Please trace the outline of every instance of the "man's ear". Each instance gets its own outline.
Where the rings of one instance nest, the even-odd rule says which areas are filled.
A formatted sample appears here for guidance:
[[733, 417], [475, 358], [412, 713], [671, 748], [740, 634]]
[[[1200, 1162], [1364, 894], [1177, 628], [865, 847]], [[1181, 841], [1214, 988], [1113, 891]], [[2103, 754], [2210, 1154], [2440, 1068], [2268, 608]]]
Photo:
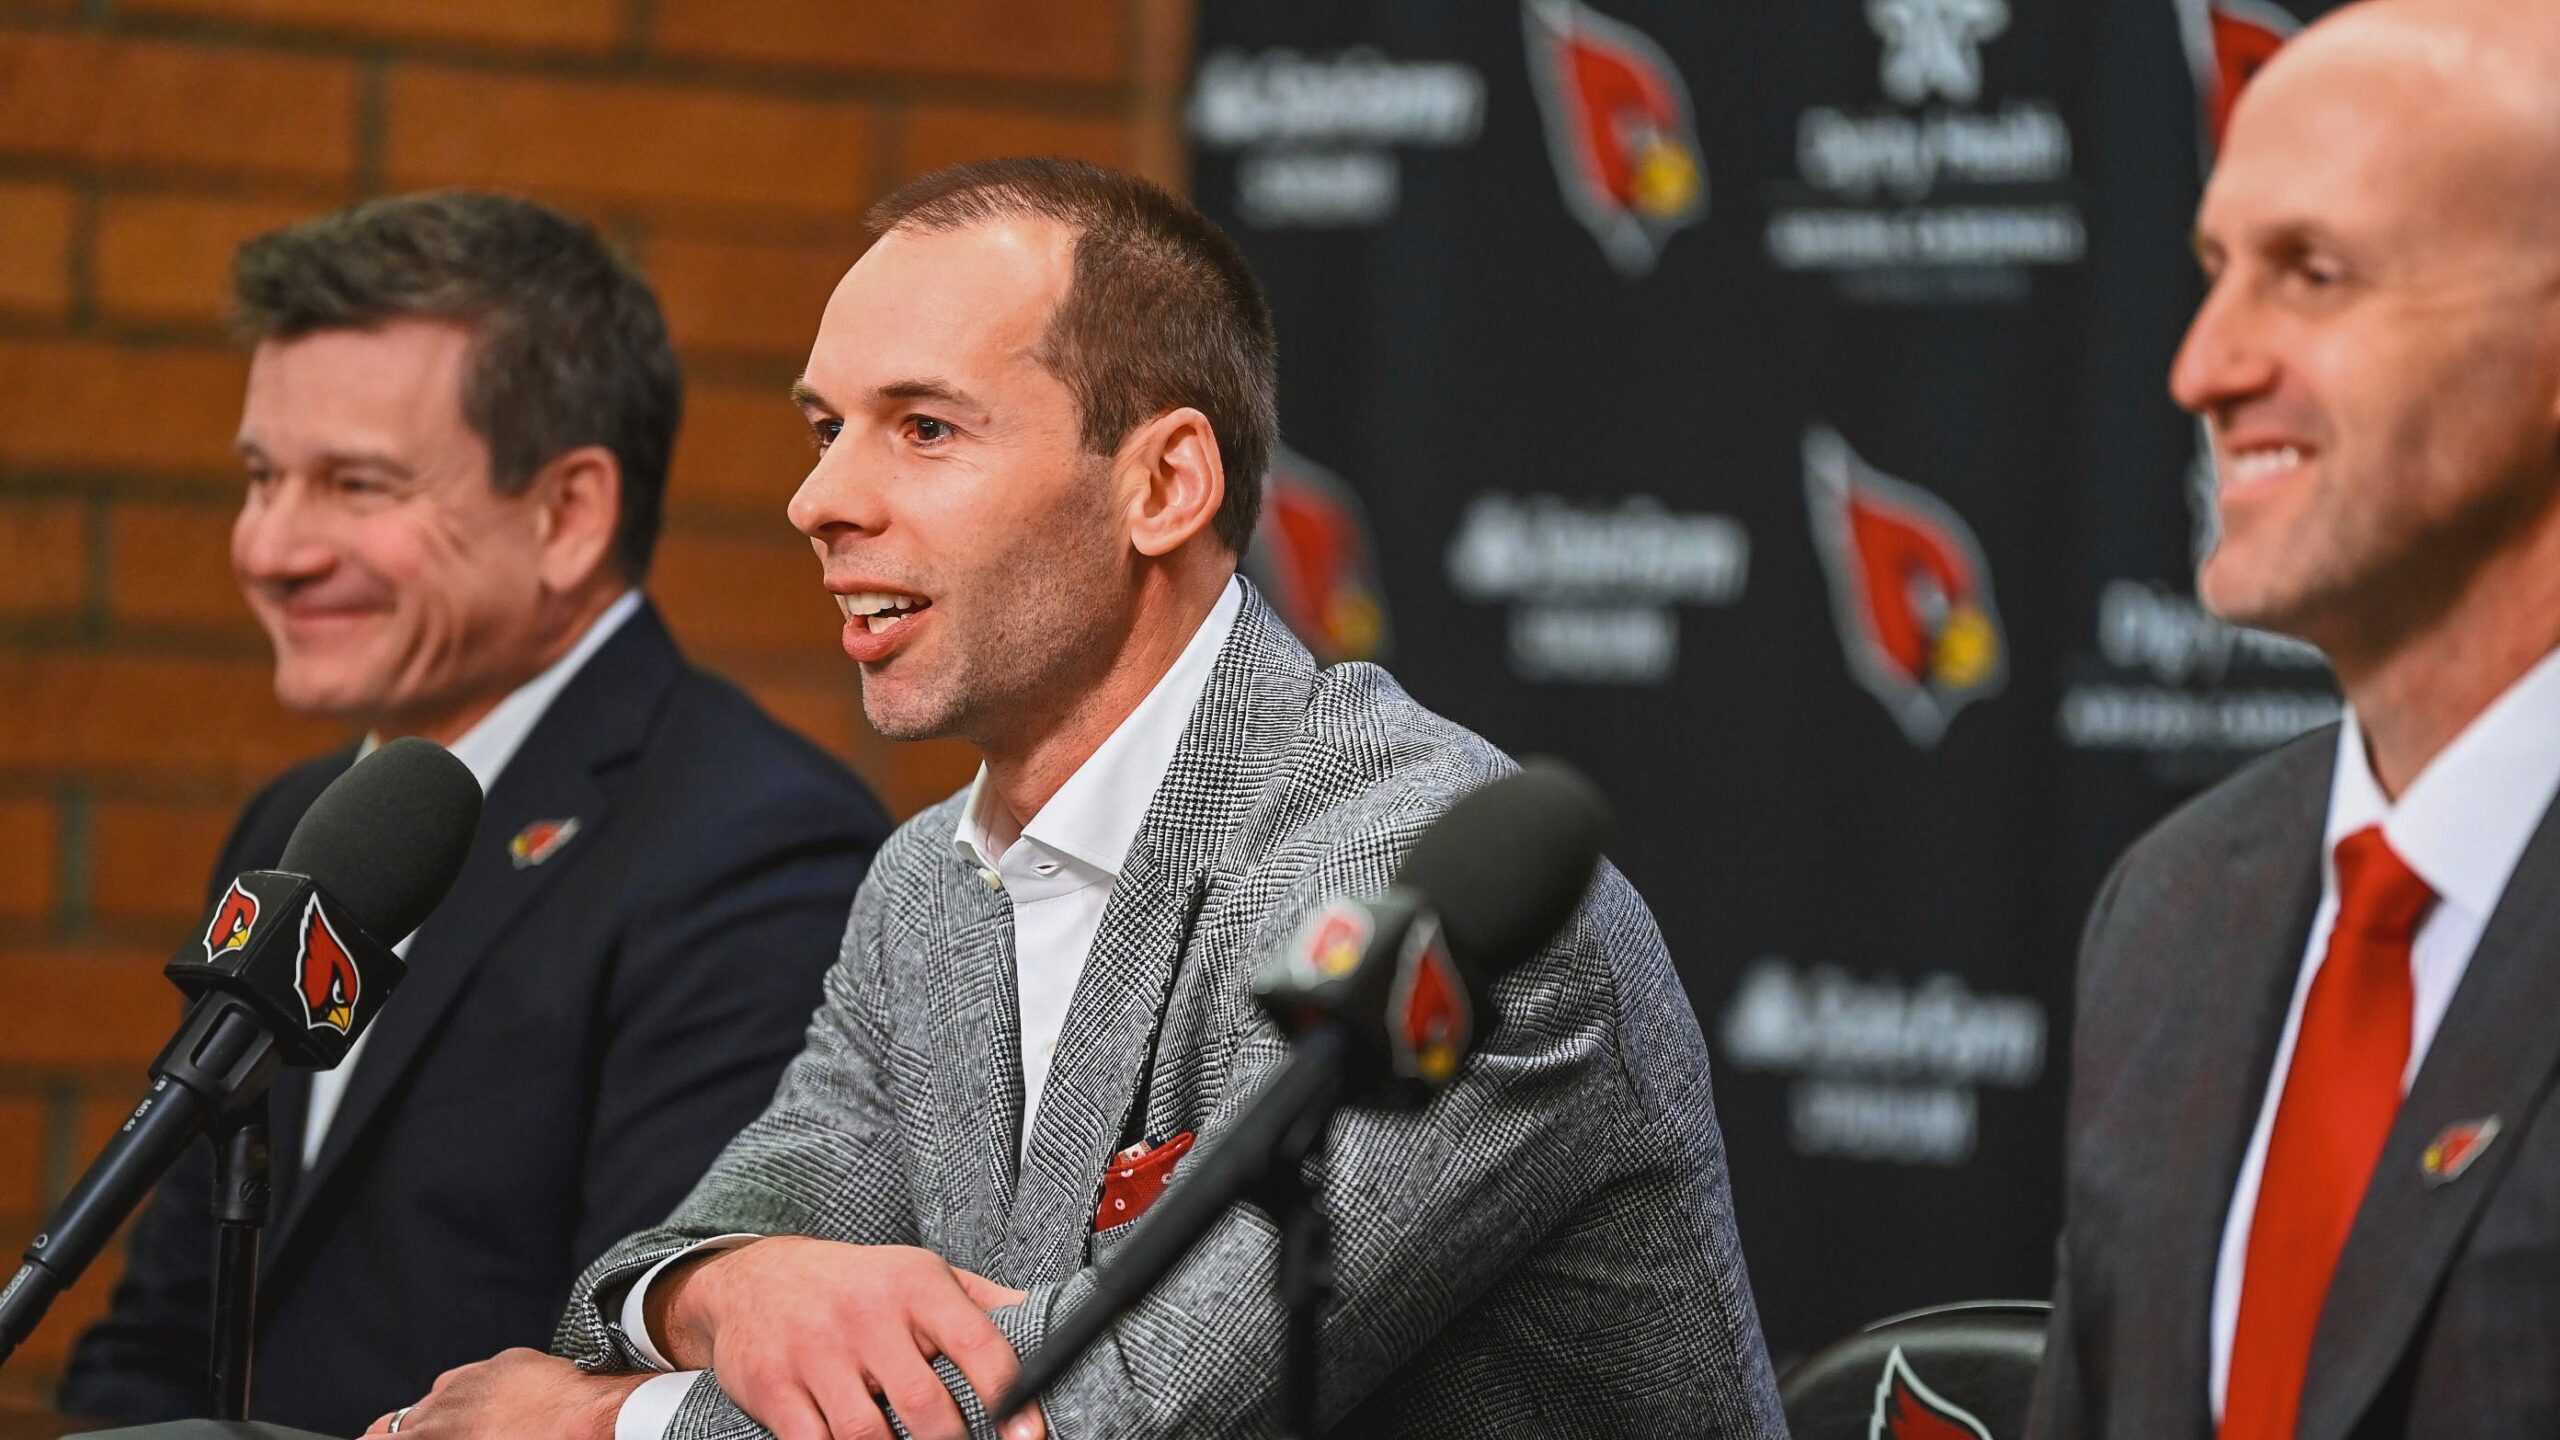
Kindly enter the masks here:
[[1199, 410], [1183, 406], [1138, 426], [1124, 441], [1114, 463], [1115, 487], [1123, 497], [1132, 546], [1145, 556], [1162, 558], [1210, 528], [1225, 499], [1224, 466], [1212, 425]]
[[545, 589], [554, 594], [573, 594], [587, 587], [599, 573], [615, 565], [612, 550], [621, 512], [621, 478], [618, 459], [604, 446], [588, 445], [569, 450], [551, 460], [537, 475], [528, 493], [538, 508], [539, 574]]

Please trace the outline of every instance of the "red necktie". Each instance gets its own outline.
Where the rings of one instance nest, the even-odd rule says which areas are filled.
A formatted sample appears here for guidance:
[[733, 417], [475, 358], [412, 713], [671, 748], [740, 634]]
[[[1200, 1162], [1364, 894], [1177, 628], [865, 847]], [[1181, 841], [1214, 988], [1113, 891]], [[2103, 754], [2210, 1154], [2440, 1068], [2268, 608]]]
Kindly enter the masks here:
[[2401, 1100], [2413, 1024], [2412, 938], [2436, 895], [2388, 846], [2378, 826], [2343, 838], [2336, 850], [2339, 907], [2323, 961], [2310, 987], [2269, 1143], [2249, 1236], [2220, 1437], [2224, 1440], [2292, 1440], [2316, 1327], [2331, 1278]]

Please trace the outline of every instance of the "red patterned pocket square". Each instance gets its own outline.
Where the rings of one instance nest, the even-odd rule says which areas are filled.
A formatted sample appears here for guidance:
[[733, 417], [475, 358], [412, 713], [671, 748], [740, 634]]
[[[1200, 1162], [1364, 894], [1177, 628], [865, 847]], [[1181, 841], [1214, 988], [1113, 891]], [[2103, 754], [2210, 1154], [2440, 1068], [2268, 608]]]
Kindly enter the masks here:
[[1098, 1234], [1139, 1219], [1163, 1193], [1179, 1160], [1191, 1149], [1196, 1133], [1183, 1132], [1160, 1144], [1131, 1146], [1115, 1154], [1105, 1175], [1094, 1227]]

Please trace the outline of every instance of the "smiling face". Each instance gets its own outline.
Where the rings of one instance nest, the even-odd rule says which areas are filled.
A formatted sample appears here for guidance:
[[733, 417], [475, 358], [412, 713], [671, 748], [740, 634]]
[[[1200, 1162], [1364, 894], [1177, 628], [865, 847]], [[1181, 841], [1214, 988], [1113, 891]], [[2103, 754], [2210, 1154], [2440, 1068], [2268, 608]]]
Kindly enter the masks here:
[[2199, 574], [2202, 598], [2225, 619], [2300, 636], [2333, 653], [2383, 643], [2450, 601], [2485, 559], [2551, 501], [2560, 413], [2560, 320], [2546, 114], [2492, 82], [2482, 55], [2456, 31], [2409, 36], [2395, 22], [2358, 15], [2298, 39], [2247, 91], [2199, 212], [2198, 246], [2211, 286], [2171, 373], [2175, 398], [2210, 422], [2221, 479], [2222, 540]]
[[798, 394], [821, 453], [789, 507], [791, 522], [811, 538], [824, 566], [824, 584], [846, 611], [843, 647], [860, 665], [866, 716], [880, 733], [898, 739], [955, 736], [989, 747], [1040, 729], [1108, 671], [1131, 628], [1138, 567], [1107, 458], [1083, 447], [1075, 395], [1036, 358], [1051, 314], [1073, 278], [1073, 234], [1058, 223], [1024, 218], [944, 230], [892, 229], [845, 276], [827, 306]]
[[541, 575], [544, 523], [532, 495], [504, 496], [492, 489], [488, 445], [465, 421], [460, 398], [471, 345], [467, 329], [441, 320], [400, 320], [367, 330], [328, 330], [256, 347], [238, 441], [248, 470], [247, 493], [230, 541], [235, 577], [275, 647], [278, 700], [298, 713], [341, 717], [388, 733], [422, 733], [448, 742], [542, 666], [548, 614]]

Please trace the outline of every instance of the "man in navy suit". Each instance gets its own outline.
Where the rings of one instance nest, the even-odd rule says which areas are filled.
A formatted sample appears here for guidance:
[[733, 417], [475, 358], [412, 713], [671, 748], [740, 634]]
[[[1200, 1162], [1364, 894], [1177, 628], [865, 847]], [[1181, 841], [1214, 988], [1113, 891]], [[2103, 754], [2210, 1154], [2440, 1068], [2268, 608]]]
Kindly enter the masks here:
[[[408, 980], [343, 1067], [324, 1075], [287, 1074], [273, 1093], [275, 1218], [264, 1242], [253, 1416], [346, 1435], [461, 1362], [549, 1338], [574, 1276], [615, 1238], [662, 1220], [726, 1140], [762, 1109], [801, 1038], [858, 882], [889, 824], [857, 779], [724, 682], [687, 666], [641, 589], [653, 547], [683, 385], [654, 296], [583, 224], [519, 199], [451, 192], [378, 201], [253, 241], [238, 258], [236, 296], [255, 345], [239, 439], [248, 485], [231, 541], [235, 574], [275, 648], [277, 696], [292, 711], [345, 718], [365, 740], [286, 774], [249, 802], [213, 875], [273, 865], [304, 808], [367, 745], [416, 734], [449, 746], [488, 794], [473, 849], [450, 896], [407, 945]], [[210, 1152], [201, 1145], [145, 1210], [110, 1315], [78, 1342], [60, 1400], [65, 1411], [139, 1421], [204, 1413], [211, 1257]]]

